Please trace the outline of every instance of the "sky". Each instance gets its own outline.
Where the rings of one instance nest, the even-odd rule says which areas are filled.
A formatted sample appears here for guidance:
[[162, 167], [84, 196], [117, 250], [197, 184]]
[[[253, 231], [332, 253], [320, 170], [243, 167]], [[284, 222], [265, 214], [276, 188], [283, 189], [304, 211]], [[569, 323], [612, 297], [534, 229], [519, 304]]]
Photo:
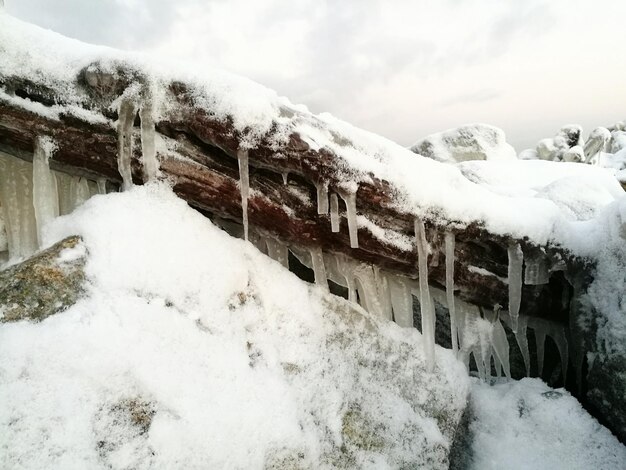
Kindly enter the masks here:
[[626, 118], [626, 0], [17, 0], [4, 0], [6, 11], [19, 18], [87, 42], [190, 61], [200, 69], [217, 67], [241, 74], [276, 90], [293, 102], [306, 104], [314, 113], [324, 111], [407, 146], [429, 134], [469, 123], [484, 122], [502, 128], [518, 151], [535, 145], [540, 138], [553, 136], [562, 124], [581, 123], [586, 136], [596, 126], [608, 126]]

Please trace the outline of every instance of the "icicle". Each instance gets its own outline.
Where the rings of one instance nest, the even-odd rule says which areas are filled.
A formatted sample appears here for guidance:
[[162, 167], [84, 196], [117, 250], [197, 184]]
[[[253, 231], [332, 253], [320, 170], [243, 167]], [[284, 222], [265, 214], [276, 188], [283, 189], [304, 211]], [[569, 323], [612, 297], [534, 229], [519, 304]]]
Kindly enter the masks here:
[[0, 199], [2, 203], [9, 255], [10, 259], [26, 257], [37, 250], [37, 231], [32, 194], [32, 165], [14, 157], [0, 155]]
[[347, 193], [345, 194], [340, 194], [345, 203], [346, 207], [351, 248], [358, 248], [358, 230], [356, 216], [356, 193]]
[[123, 99], [120, 103], [118, 111], [117, 134], [118, 132], [118, 169], [123, 181], [122, 190], [127, 190], [131, 188], [133, 184], [132, 179], [131, 163], [133, 151], [133, 125], [136, 113], [136, 106], [131, 100]]
[[156, 154], [155, 139], [156, 134], [155, 130], [153, 102], [152, 99], [147, 99], [142, 107], [140, 111], [141, 130], [142, 160], [144, 176], [144, 181], [147, 182], [156, 180], [158, 173], [158, 162]]
[[238, 150], [237, 154], [240, 178], [240, 185], [242, 209], [242, 215], [244, 230], [244, 239], [248, 241], [248, 207], [249, 185], [248, 150]]
[[551, 336], [557, 346], [559, 353], [561, 361], [563, 382], [565, 387], [565, 385], [567, 378], [567, 371], [569, 363], [568, 349], [568, 345], [567, 338], [565, 332], [564, 327], [560, 325], [558, 326], [554, 325], [554, 327], [551, 331]]
[[428, 371], [433, 371], [435, 359], [434, 347], [435, 325], [435, 313], [431, 302], [428, 281], [428, 247], [425, 235], [424, 223], [417, 217], [414, 222], [416, 240], [418, 256], [418, 263], [420, 294], [420, 309], [422, 320], [422, 334], [423, 334], [427, 368]]
[[378, 302], [380, 305], [382, 317], [387, 320], [393, 320], [390, 288], [388, 278], [385, 274], [381, 272], [379, 267], [374, 265], [374, 279], [378, 294]]
[[413, 327], [413, 312], [412, 308], [413, 302], [410, 286], [406, 279], [399, 276], [389, 275], [388, 277], [394, 321], [399, 325], [403, 327]]
[[287, 246], [283, 244], [279, 241], [275, 239], [271, 238], [267, 238], [266, 243], [269, 257], [283, 265], [284, 267], [288, 268], [288, 250]]
[[353, 271], [358, 291], [360, 303], [365, 310], [377, 316], [382, 317], [383, 315], [381, 303], [379, 297], [377, 285], [374, 272], [372, 266], [364, 263], [358, 263]]
[[522, 288], [522, 279], [523, 253], [519, 244], [513, 244], [508, 247], [508, 272], [509, 294], [509, 315], [511, 319], [511, 328], [513, 332], [517, 332], [517, 326], [521, 302]]
[[64, 173], [54, 172], [57, 181], [57, 185], [59, 204], [59, 211], [60, 215], [65, 215], [70, 213], [74, 208], [70, 190], [72, 178], [71, 176]]
[[496, 318], [493, 327], [491, 339], [493, 349], [500, 364], [496, 363], [496, 366], [501, 365], [507, 378], [511, 378], [509, 355], [510, 348], [505, 331], [501, 323], [499, 318]]
[[317, 197], [317, 204], [318, 214], [327, 214], [329, 210], [328, 193], [328, 182], [320, 182], [316, 183]]
[[525, 285], [541, 285], [549, 283], [549, 268], [547, 256], [540, 250], [538, 249], [533, 251], [525, 257], [524, 262], [525, 265], [524, 280]]
[[544, 355], [545, 345], [546, 331], [542, 326], [538, 326], [534, 328], [535, 335], [537, 351], [538, 371], [538, 375], [541, 379], [543, 372]]
[[530, 375], [530, 358], [527, 335], [527, 331], [528, 317], [523, 315], [518, 318], [518, 328], [515, 334], [516, 341], [520, 349], [524, 362], [526, 370], [526, 376], [529, 377]]
[[106, 194], [106, 179], [104, 178], [99, 178], [96, 182], [97, 184], [98, 194]]
[[71, 197], [72, 210], [76, 208], [89, 199], [90, 193], [88, 183], [86, 179], [81, 177], [71, 177], [70, 184], [70, 199]]
[[287, 172], [283, 172], [282, 175], [283, 185], [287, 185], [288, 183], [288, 177], [289, 173]]
[[338, 209], [338, 197], [336, 193], [331, 193], [330, 198], [330, 209], [331, 229], [333, 233], [338, 233], [340, 230], [340, 221]]
[[354, 273], [353, 263], [349, 262], [349, 261], [345, 255], [341, 254], [336, 257], [338, 270], [342, 274], [345, 279], [348, 290], [348, 300], [355, 303], [357, 302], [356, 283]]
[[310, 251], [312, 262], [315, 278], [315, 283], [320, 286], [325, 290], [328, 290], [328, 285], [326, 272], [325, 268], [323, 255], [322, 251], [320, 247], [310, 248]]
[[[88, 180], [87, 182], [88, 184], [90, 197], [99, 194], [98, 187], [96, 182], [91, 180]], [[56, 182], [56, 177], [55, 180]]]
[[52, 144], [50, 140], [38, 136], [35, 141], [33, 160], [33, 202], [35, 217], [37, 228], [37, 237], [39, 246], [42, 246], [43, 227], [55, 218], [59, 216], [59, 210], [58, 195], [56, 179], [49, 167], [49, 161]]
[[455, 238], [454, 232], [445, 232], [445, 239], [446, 267], [446, 290], [447, 306], [449, 311], [451, 332], [451, 337], [452, 349], [456, 356], [458, 350], [458, 342], [457, 325], [455, 308], [454, 289]]

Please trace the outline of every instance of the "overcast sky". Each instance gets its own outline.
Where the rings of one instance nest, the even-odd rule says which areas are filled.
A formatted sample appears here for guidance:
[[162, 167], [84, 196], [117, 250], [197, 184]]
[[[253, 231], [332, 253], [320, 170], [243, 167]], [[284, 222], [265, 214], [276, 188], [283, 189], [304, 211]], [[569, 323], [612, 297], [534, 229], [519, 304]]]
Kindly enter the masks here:
[[586, 134], [594, 127], [626, 119], [626, 0], [222, 0], [5, 0], [6, 10], [18, 17], [83, 41], [186, 59], [201, 65], [217, 66], [252, 78], [316, 112], [327, 111], [354, 124], [407, 145], [428, 134], [467, 123], [484, 122], [503, 128], [518, 151], [554, 134], [563, 123], [582, 123]]

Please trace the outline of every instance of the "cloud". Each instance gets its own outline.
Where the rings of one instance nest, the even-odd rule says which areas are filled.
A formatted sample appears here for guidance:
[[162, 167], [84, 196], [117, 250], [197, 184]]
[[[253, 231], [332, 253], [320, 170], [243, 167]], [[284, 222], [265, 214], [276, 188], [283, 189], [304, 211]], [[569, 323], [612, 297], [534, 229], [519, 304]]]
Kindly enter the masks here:
[[621, 0], [529, 0], [509, 2], [498, 0], [256, 0], [5, 0], [9, 13], [84, 41], [149, 52], [160, 57], [192, 61], [199, 70], [218, 67], [239, 73], [270, 87], [317, 112], [326, 111], [395, 140], [405, 145], [424, 135], [468, 122], [485, 121], [504, 128], [512, 139], [528, 147], [544, 135], [553, 135], [556, 121], [606, 119], [596, 125], [623, 118], [626, 92], [621, 79], [626, 75], [626, 62], [620, 59], [626, 3]]

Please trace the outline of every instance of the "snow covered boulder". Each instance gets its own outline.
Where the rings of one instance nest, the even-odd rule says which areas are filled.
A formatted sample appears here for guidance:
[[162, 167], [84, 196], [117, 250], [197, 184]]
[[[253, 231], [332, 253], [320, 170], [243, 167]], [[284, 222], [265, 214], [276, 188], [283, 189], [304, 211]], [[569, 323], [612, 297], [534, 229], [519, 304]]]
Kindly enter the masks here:
[[79, 237], [68, 237], [46, 250], [19, 264], [0, 271], [0, 323], [17, 321], [26, 319], [34, 321], [40, 321], [73, 305], [80, 297], [84, 290], [83, 283], [85, 279], [84, 268], [86, 257], [86, 252]]
[[87, 253], [85, 295], [67, 310], [37, 323], [19, 322], [0, 324], [0, 468], [391, 468], [447, 469], [449, 450], [467, 399], [470, 384], [463, 366], [449, 351], [436, 347], [436, 368], [428, 374], [420, 332], [372, 316], [356, 305], [301, 280], [248, 243], [230, 237], [161, 185], [146, 185], [126, 192], [94, 196], [68, 216], [58, 218], [47, 228], [46, 243], [51, 244], [73, 233], [82, 237]]
[[496, 127], [485, 124], [471, 124], [431, 135], [413, 144], [410, 148], [413, 152], [444, 163], [453, 163], [474, 160], [510, 160], [516, 158], [516, 153], [513, 147], [506, 142], [504, 131]]

